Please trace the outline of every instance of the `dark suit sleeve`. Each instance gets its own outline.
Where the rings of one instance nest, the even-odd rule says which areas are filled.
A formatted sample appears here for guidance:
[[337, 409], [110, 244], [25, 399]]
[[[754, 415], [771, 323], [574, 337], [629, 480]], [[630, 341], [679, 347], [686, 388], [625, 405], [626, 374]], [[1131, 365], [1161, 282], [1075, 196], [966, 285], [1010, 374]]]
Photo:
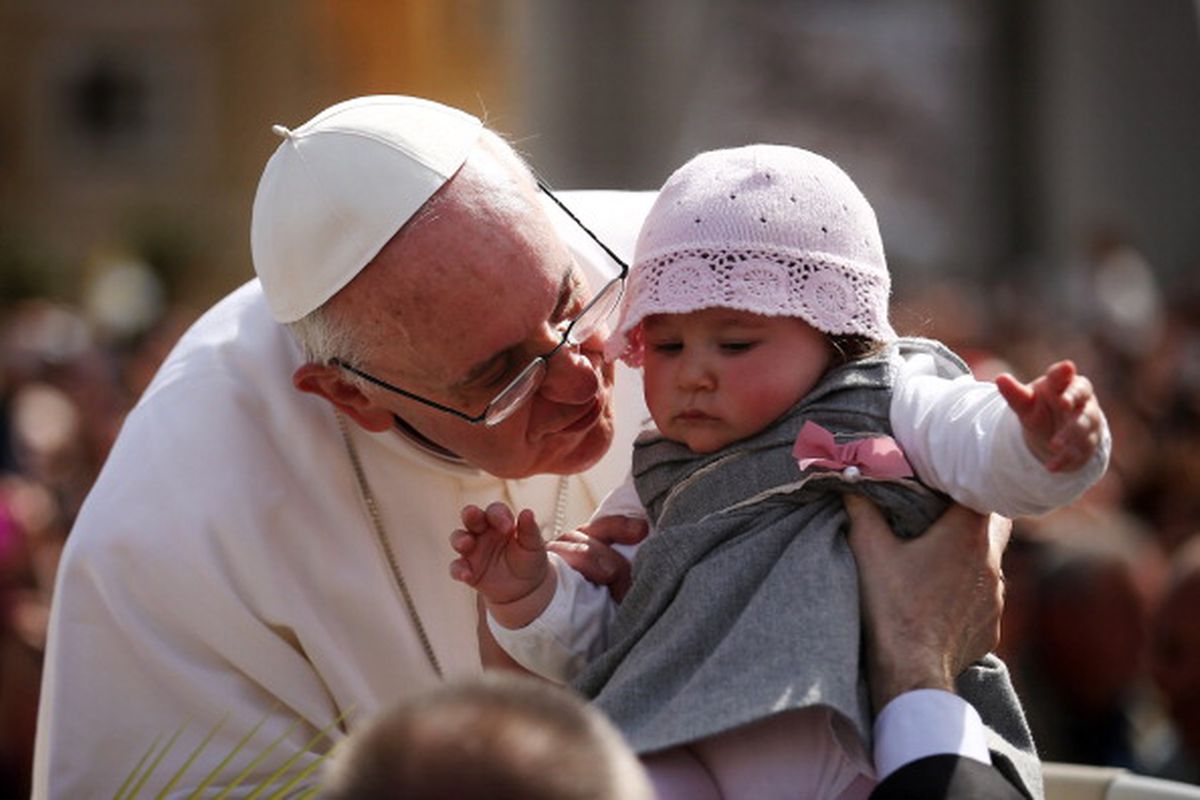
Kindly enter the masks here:
[[947, 800], [1026, 800], [1025, 796], [997, 768], [976, 760], [955, 755], [938, 755], [924, 758], [910, 763], [895, 771], [872, 792], [870, 800], [936, 800], [941, 797]]

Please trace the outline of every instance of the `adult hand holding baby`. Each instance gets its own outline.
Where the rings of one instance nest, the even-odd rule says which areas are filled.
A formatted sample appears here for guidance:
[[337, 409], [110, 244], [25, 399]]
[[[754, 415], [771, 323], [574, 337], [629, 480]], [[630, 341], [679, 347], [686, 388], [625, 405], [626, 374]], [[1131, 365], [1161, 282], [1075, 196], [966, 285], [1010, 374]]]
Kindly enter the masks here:
[[594, 583], [608, 587], [613, 600], [620, 602], [632, 584], [631, 562], [612, 546], [639, 544], [648, 535], [649, 527], [647, 521], [639, 518], [620, 516], [607, 516], [595, 519], [575, 530], [565, 532], [557, 538], [547, 543], [547, 548], [561, 557], [566, 564], [582, 574]]
[[893, 698], [909, 690], [927, 688], [955, 692], [955, 678], [967, 667], [993, 649], [998, 642], [1003, 601], [1003, 580], [999, 562], [1011, 530], [1011, 522], [999, 516], [986, 517], [961, 506], [953, 506], [921, 536], [907, 540], [896, 537], [875, 505], [860, 495], [849, 493], [843, 497], [851, 525], [848, 541], [857, 563], [867, 643], [869, 685], [876, 714]]

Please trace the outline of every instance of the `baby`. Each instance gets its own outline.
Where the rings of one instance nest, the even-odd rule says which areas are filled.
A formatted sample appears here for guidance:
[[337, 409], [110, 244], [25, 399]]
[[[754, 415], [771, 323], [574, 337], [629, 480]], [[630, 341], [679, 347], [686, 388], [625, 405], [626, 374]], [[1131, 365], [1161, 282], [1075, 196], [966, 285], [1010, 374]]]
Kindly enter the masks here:
[[[861, 664], [857, 574], [844, 537], [843, 492], [861, 493], [883, 508], [898, 536], [916, 536], [954, 502], [1012, 516], [1044, 513], [1072, 501], [1104, 474], [1110, 446], [1107, 427], [1090, 385], [1068, 361], [1055, 364], [1029, 385], [1004, 375], [994, 384], [975, 381], [958, 357], [935, 341], [897, 338], [886, 315], [890, 283], [874, 211], [847, 175], [824, 157], [791, 147], [759, 145], [700, 154], [669, 177], [643, 225], [610, 354], [643, 368], [645, 398], [656, 426], [635, 443], [631, 481], [608, 497], [596, 514], [648, 517], [653, 530], [635, 556], [633, 586], [619, 607], [547, 552], [532, 513], [467, 507], [450, 543], [458, 554], [450, 573], [482, 593], [497, 640], [517, 661], [548, 678], [572, 682], [608, 714], [646, 762], [661, 797], [867, 797], [875, 781], [867, 746], [871, 716]], [[990, 657], [960, 677], [959, 690], [988, 723], [991, 758], [1008, 761], [1030, 795], [1041, 795], [1040, 770], [1023, 716], [1002, 662]]]

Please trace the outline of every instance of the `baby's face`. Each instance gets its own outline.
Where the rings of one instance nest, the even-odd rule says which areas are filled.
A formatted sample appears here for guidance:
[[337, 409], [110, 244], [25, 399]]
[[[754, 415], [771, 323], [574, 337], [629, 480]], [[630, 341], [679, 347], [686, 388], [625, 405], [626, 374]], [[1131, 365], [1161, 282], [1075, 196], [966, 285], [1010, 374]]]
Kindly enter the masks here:
[[732, 309], [716, 308], [681, 314], [655, 314], [644, 319], [644, 389], [646, 402], [660, 432], [668, 438], [685, 444], [696, 453], [709, 453], [759, 432], [810, 391], [831, 364], [833, 353], [825, 335], [796, 317], [769, 317]]

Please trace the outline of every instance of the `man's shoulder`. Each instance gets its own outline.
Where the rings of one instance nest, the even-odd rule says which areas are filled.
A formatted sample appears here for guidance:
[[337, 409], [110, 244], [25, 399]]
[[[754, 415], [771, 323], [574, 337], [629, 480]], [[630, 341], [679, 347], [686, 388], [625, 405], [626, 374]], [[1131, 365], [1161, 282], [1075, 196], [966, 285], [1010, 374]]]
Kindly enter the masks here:
[[[226, 440], [245, 445], [260, 432], [266, 434], [280, 428], [286, 432], [325, 408], [322, 400], [299, 392], [292, 383], [293, 372], [303, 363], [302, 351], [288, 330], [271, 317], [257, 280], [243, 285], [210, 308], [178, 341], [129, 415], [121, 438], [145, 435], [147, 426], [155, 431], [153, 435], [200, 448], [205, 442]], [[186, 459], [190, 452], [186, 449], [178, 455]]]
[[639, 224], [657, 197], [657, 190], [577, 189], [558, 191], [554, 194], [577, 215], [586, 215], [591, 219], [584, 219], [585, 225], [594, 219], [597, 226], [603, 225], [605, 221], [629, 216], [636, 217]]
[[177, 344], [127, 418], [83, 510], [80, 523], [98, 522], [105, 527], [122, 527], [120, 519], [174, 518], [176, 530], [245, 510], [243, 502], [257, 495], [256, 506], [270, 506], [272, 496], [295, 489], [288, 475], [302, 473], [316, 443], [332, 438], [333, 417], [320, 399], [297, 392], [290, 377], [301, 357], [288, 332], [270, 318], [256, 281], [231, 293], [200, 318]]
[[[643, 221], [657, 196], [656, 191], [588, 190], [556, 191], [556, 195], [571, 212], [608, 247], [627, 263], [632, 259], [635, 243]], [[561, 237], [576, 255], [602, 263], [608, 259], [585, 233], [547, 198], [543, 198], [546, 211]]]
[[[259, 282], [255, 279], [236, 289], [205, 312], [183, 335], [161, 366], [139, 403], [145, 403], [164, 387], [180, 381], [201, 382], [216, 373], [244, 376], [248, 386], [279, 387], [290, 390], [290, 374], [301, 362], [301, 351], [286, 328], [271, 318]], [[280, 382], [281, 374], [289, 379]]]

